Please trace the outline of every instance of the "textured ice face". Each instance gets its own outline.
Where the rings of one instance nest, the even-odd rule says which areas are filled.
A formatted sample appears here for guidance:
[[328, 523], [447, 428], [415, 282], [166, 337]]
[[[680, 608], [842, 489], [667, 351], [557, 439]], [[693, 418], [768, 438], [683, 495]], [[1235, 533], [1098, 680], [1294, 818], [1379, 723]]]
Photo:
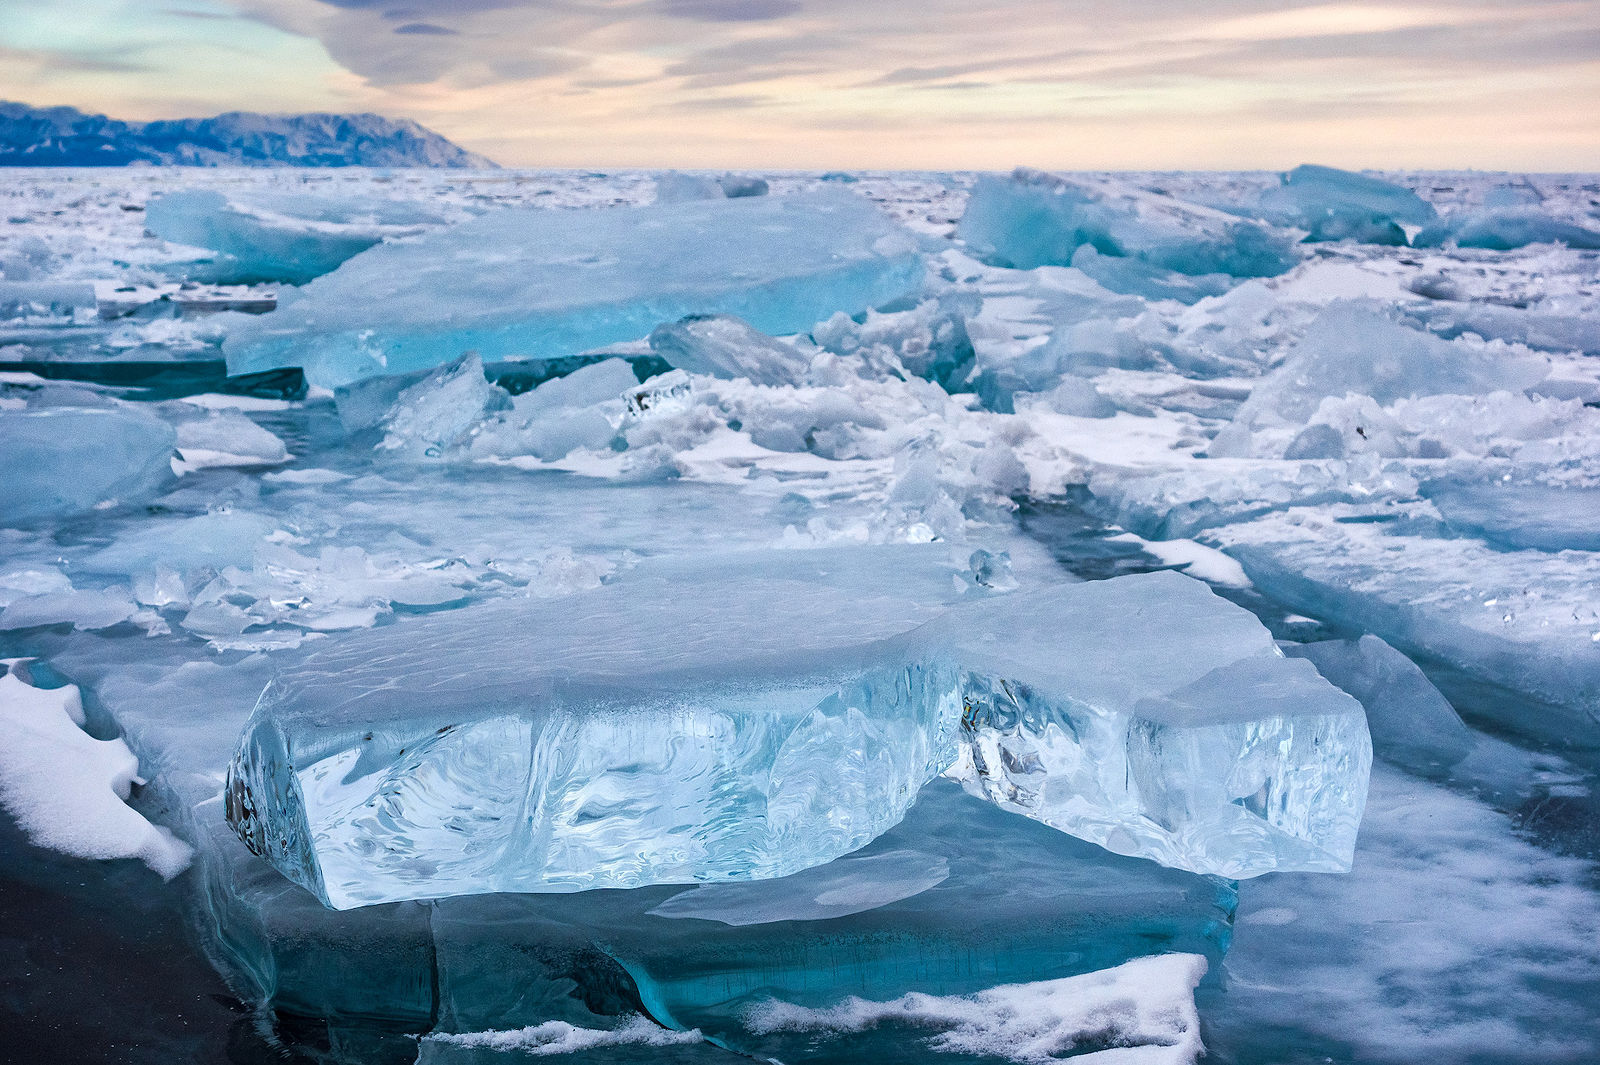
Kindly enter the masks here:
[[835, 189], [788, 197], [745, 197], [597, 211], [503, 210], [412, 241], [377, 247], [307, 286], [300, 297], [232, 331], [224, 347], [233, 374], [301, 364], [311, 382], [333, 388], [369, 377], [427, 369], [475, 350], [486, 362], [513, 356], [538, 359], [571, 356], [599, 346], [642, 338], [658, 324], [693, 314], [736, 314], [770, 335], [794, 334], [837, 311], [853, 313], [883, 304], [914, 289], [923, 272], [916, 239], [861, 198]]
[[229, 772], [228, 817], [247, 844], [334, 907], [488, 891], [547, 891], [783, 876], [851, 852], [898, 821], [926, 781], [956, 763], [974, 793], [1114, 850], [1197, 871], [1244, 877], [1278, 868], [1333, 870], [1349, 867], [1371, 753], [1360, 706], [1302, 664], [1283, 660], [1258, 622], [1188, 578], [1164, 573], [992, 598], [957, 607], [925, 626], [931, 608], [888, 589], [918, 574], [868, 575], [840, 613], [841, 573], [795, 580], [803, 560], [773, 559], [765, 573], [692, 572], [630, 580], [547, 604], [494, 603], [356, 637], [279, 675], [263, 694]]

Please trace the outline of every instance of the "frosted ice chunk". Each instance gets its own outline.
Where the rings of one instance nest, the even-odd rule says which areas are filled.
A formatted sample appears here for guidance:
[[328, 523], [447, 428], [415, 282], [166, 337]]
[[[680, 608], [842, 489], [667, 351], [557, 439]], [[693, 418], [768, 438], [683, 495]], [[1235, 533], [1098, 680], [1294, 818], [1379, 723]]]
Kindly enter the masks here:
[[729, 315], [691, 316], [678, 322], [659, 326], [648, 336], [651, 349], [673, 366], [691, 372], [727, 378], [745, 377], [756, 385], [802, 385], [811, 361], [793, 346], [759, 332], [740, 319]]
[[85, 719], [79, 689], [72, 685], [51, 689], [35, 687], [28, 681], [21, 660], [0, 660], [0, 803], [35, 844], [83, 859], [136, 858], [168, 880], [189, 866], [191, 848], [125, 804], [138, 777], [138, 762], [123, 740], [97, 740], [84, 731]]
[[473, 451], [501, 455], [531, 455], [546, 461], [557, 460], [580, 448], [599, 450], [608, 448], [614, 439], [627, 396], [636, 396], [641, 386], [631, 365], [621, 358], [614, 358], [584, 366], [567, 375], [549, 380], [512, 399], [512, 409], [478, 430], [473, 443]]
[[[964, 776], [977, 794], [1111, 849], [1194, 870], [1243, 877], [1276, 868], [1347, 869], [1371, 753], [1359, 705], [1297, 663], [1285, 662], [1255, 618], [1187, 578], [1168, 573], [1016, 594], [967, 604], [899, 640], [934, 611], [897, 590], [921, 570], [874, 572], [842, 611], [836, 575], [794, 580], [827, 559], [777, 559], [744, 573], [638, 577], [549, 603], [493, 602], [344, 641], [283, 672], [264, 692], [229, 771], [228, 817], [249, 846], [333, 907], [488, 891], [540, 891], [786, 876], [862, 846], [899, 820], [923, 784], [968, 752]], [[533, 662], [504, 649], [507, 640], [539, 649]]]
[[1491, 208], [1450, 215], [1417, 234], [1413, 244], [1420, 248], [1435, 248], [1453, 244], [1458, 247], [1505, 251], [1517, 249], [1531, 244], [1558, 243], [1577, 249], [1600, 249], [1600, 231], [1556, 219], [1535, 209], [1512, 207]]
[[353, 199], [255, 192], [232, 198], [213, 190], [193, 189], [154, 195], [146, 206], [146, 227], [157, 236], [173, 243], [215, 251], [218, 259], [183, 265], [184, 272], [193, 279], [215, 283], [245, 284], [274, 281], [300, 285], [330, 271], [388, 237], [407, 236], [444, 222], [443, 218], [423, 205], [369, 198]]
[[[1256, 453], [1250, 434], [1273, 425], [1305, 426], [1325, 398], [1353, 395], [1370, 397], [1377, 405], [1388, 405], [1404, 399], [1447, 394], [1474, 395], [1500, 390], [1519, 392], [1535, 386], [1548, 376], [1548, 364], [1541, 358], [1463, 341], [1447, 341], [1397, 323], [1379, 311], [1363, 303], [1343, 302], [1330, 305], [1305, 330], [1284, 363], [1259, 383], [1226, 429], [1216, 437], [1208, 451], [1212, 457], [1234, 457]], [[1327, 454], [1333, 442], [1325, 436], [1314, 450]]]
[[1283, 175], [1281, 185], [1266, 192], [1258, 205], [1264, 216], [1281, 224], [1294, 224], [1309, 231], [1308, 242], [1349, 239], [1357, 242], [1401, 246], [1407, 243], [1401, 223], [1424, 226], [1436, 220], [1436, 211], [1412, 190], [1377, 178], [1323, 166], [1303, 165]]
[[59, 407], [22, 410], [0, 410], [0, 452], [6, 459], [5, 489], [0, 494], [0, 525], [14, 526], [74, 515], [104, 505], [141, 502], [151, 498], [170, 482], [177, 435], [168, 423], [130, 407]]
[[725, 196], [717, 180], [709, 176], [690, 174], [677, 171], [670, 171], [657, 176], [655, 203], [660, 204], [682, 203], [690, 201], [716, 199]]
[[718, 179], [718, 184], [726, 197], [733, 198], [764, 196], [769, 192], [768, 182], [759, 176], [730, 174], [724, 175]]
[[1071, 264], [1078, 249], [1088, 245], [1104, 256], [1126, 256], [1159, 268], [1192, 275], [1221, 273], [1239, 277], [1276, 276], [1298, 262], [1285, 237], [1231, 215], [1137, 187], [1117, 179], [1079, 175], [1067, 177], [1021, 168], [1007, 178], [983, 177], [975, 184], [957, 232], [973, 250], [1020, 269]]
[[1428, 768], [1452, 765], [1464, 758], [1474, 745], [1472, 735], [1443, 695], [1411, 660], [1375, 635], [1368, 634], [1356, 640], [1335, 640], [1306, 644], [1283, 644], [1286, 656], [1309, 659], [1323, 676], [1359, 700], [1365, 709], [1375, 753], [1403, 765]]
[[78, 590], [46, 592], [13, 600], [0, 613], [0, 631], [5, 631], [70, 623], [78, 630], [94, 630], [108, 628], [132, 619], [138, 609], [128, 596], [126, 589]]
[[289, 460], [287, 448], [281, 439], [242, 414], [234, 411], [218, 411], [179, 421], [176, 427], [178, 452], [181, 458], [179, 472], [218, 467], [257, 467], [278, 465]]
[[486, 362], [509, 357], [556, 358], [646, 336], [656, 324], [693, 314], [732, 313], [774, 336], [797, 332], [837, 311], [856, 312], [888, 302], [915, 288], [922, 275], [922, 259], [914, 238], [860, 197], [836, 189], [789, 197], [765, 197], [580, 211], [504, 210], [408, 242], [380, 245], [312, 283], [273, 313], [236, 325], [224, 345], [231, 374], [302, 365], [310, 383], [332, 388], [366, 378], [432, 368], [475, 350]]
[[1282, 868], [1347, 871], [1354, 850], [1372, 752], [1361, 706], [1305, 666], [1284, 659], [1254, 615], [1221, 599], [1199, 581], [1167, 571], [1009, 596], [972, 605], [921, 630], [931, 634], [946, 626], [962, 670], [962, 762], [954, 772], [973, 793], [1118, 853], [1148, 857], [1174, 867], [1238, 878]]

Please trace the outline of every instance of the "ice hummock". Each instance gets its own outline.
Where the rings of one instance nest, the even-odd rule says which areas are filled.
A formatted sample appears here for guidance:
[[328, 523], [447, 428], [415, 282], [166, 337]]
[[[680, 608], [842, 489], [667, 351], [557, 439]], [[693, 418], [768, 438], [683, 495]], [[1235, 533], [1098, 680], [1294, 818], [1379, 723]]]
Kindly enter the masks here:
[[[926, 781], [955, 765], [975, 793], [1113, 850], [1196, 871], [1241, 877], [1276, 869], [1335, 870], [1349, 867], [1371, 754], [1361, 707], [1301, 664], [1283, 659], [1258, 621], [1185, 576], [1161, 574], [991, 597], [939, 615], [874, 574], [847, 614], [837, 610], [842, 579], [864, 560], [819, 574], [817, 560], [757, 559], [730, 573], [676, 572], [676, 581], [641, 576], [547, 604], [496, 602], [354, 637], [281, 673], [264, 692], [229, 771], [228, 817], [247, 844], [334, 908], [488, 891], [546, 891], [781, 877], [849, 853], [897, 823]], [[916, 570], [894, 577], [928, 583]]]
[[1186, 275], [1224, 274], [1239, 278], [1281, 275], [1298, 261], [1285, 236], [1234, 216], [1112, 178], [1078, 175], [1069, 177], [1020, 168], [1007, 178], [983, 177], [975, 184], [958, 232], [971, 249], [1022, 270], [1047, 265], [1071, 265], [1079, 248], [1091, 247], [1102, 256], [1133, 259], [1150, 267]]
[[505, 209], [407, 242], [376, 247], [310, 284], [271, 314], [237, 325], [223, 345], [232, 374], [299, 365], [311, 383], [333, 388], [366, 378], [429, 369], [475, 350], [486, 363], [509, 358], [552, 359], [644, 337], [658, 324], [696, 314], [734, 314], [767, 334], [796, 333], [838, 311], [854, 313], [887, 303], [915, 289], [923, 273], [917, 239], [852, 192], [821, 190], [788, 197], [750, 197], [589, 211]]
[[1351, 240], [1361, 243], [1403, 246], [1408, 242], [1403, 225], [1426, 226], [1437, 218], [1434, 208], [1411, 190], [1375, 177], [1318, 165], [1302, 165], [1282, 175], [1282, 184], [1263, 193], [1258, 207], [1264, 216], [1276, 222], [1307, 229], [1307, 242]]

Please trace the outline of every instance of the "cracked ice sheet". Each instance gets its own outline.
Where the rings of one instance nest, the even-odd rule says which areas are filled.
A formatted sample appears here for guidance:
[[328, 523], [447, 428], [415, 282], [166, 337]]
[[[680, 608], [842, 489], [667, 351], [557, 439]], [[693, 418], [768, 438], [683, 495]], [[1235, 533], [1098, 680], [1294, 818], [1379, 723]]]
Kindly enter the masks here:
[[1294, 1046], [1308, 1060], [1336, 1059], [1401, 1064], [1430, 1060], [1476, 1065], [1588, 1063], [1600, 1034], [1600, 1015], [1574, 1005], [1600, 998], [1600, 964], [1593, 947], [1600, 935], [1600, 901], [1592, 890], [1597, 868], [1589, 861], [1553, 855], [1523, 840], [1508, 817], [1457, 791], [1422, 781], [1381, 763], [1374, 766], [1365, 821], [1351, 875], [1333, 878], [1288, 874], [1256, 880], [1243, 893], [1222, 991], [1202, 991], [1201, 1007], [1213, 1027], [1209, 1039], [1224, 1061], [1234, 1045], [1259, 1045], [1262, 1031], [1271, 1029], [1273, 1046]]
[[1594, 593], [1600, 585], [1600, 552], [1570, 551], [1498, 550], [1476, 540], [1408, 534], [1404, 526], [1408, 508], [1340, 506], [1301, 508], [1211, 530], [1206, 536], [1235, 558], [1259, 590], [1294, 610], [1377, 635], [1405, 651], [1443, 661], [1468, 676], [1523, 693], [1546, 704], [1518, 703], [1505, 721], [1510, 727], [1593, 746], [1600, 737], [1600, 608]]

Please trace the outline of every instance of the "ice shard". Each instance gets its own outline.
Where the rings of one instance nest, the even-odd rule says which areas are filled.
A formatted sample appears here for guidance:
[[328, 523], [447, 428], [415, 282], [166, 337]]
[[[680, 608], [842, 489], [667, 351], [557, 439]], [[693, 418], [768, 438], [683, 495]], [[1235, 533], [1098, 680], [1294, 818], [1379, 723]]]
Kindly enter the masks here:
[[237, 374], [300, 365], [311, 383], [333, 388], [373, 376], [401, 374], [438, 366], [475, 350], [486, 363], [505, 358], [549, 359], [644, 337], [658, 324], [696, 314], [734, 314], [770, 335], [793, 334], [838, 311], [856, 313], [888, 302], [914, 289], [923, 274], [922, 257], [914, 237], [859, 196], [834, 189], [788, 197], [748, 197], [590, 211], [502, 210], [407, 242], [377, 246], [310, 284], [273, 313], [235, 327], [224, 346], [231, 373]]
[[791, 559], [757, 570], [638, 577], [548, 603], [495, 602], [353, 637], [281, 673], [265, 690], [229, 769], [228, 817], [247, 844], [334, 908], [490, 891], [545, 891], [769, 878], [795, 873], [859, 848], [899, 821], [925, 782], [958, 762], [973, 792], [1115, 851], [1190, 870], [1242, 877], [1276, 869], [1347, 869], [1372, 752], [1360, 706], [1302, 663], [1284, 660], [1255, 618], [1189, 578], [1167, 573], [1006, 595], [958, 605], [930, 622], [937, 600], [885, 584], [918, 574], [878, 575], [867, 593], [827, 576], [805, 580]]

